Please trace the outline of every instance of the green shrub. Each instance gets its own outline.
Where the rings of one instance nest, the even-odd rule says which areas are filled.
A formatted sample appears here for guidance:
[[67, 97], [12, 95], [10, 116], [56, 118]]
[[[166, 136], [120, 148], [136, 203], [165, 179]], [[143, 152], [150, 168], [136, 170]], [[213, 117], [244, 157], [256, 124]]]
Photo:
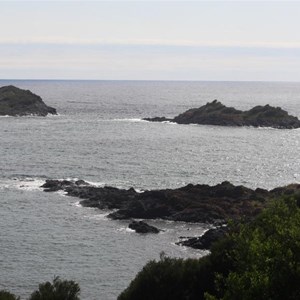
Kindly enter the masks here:
[[54, 277], [53, 283], [47, 282], [43, 283], [39, 285], [39, 289], [31, 294], [29, 300], [79, 300], [80, 298], [79, 299], [80, 288], [78, 284], [73, 281], [62, 280], [58, 277]]
[[15, 296], [14, 294], [10, 293], [10, 292], [5, 290], [1, 290], [0, 293], [0, 300], [19, 300], [20, 298]]
[[137, 275], [126, 290], [121, 293], [118, 300], [136, 300], [140, 299], [147, 300], [153, 299], [160, 300], [180, 300], [184, 299], [189, 300], [214, 300], [218, 299], [229, 300], [300, 300], [300, 210], [298, 206], [300, 200], [290, 196], [289, 198], [276, 200], [269, 208], [264, 210], [254, 221], [230, 225], [231, 230], [229, 236], [215, 244], [209, 255], [200, 259], [177, 259], [164, 257], [159, 261], [150, 261]]
[[153, 260], [147, 263], [130, 284], [128, 288], [121, 293], [117, 300], [169, 300], [199, 300], [204, 299], [205, 292], [210, 292], [217, 296], [218, 292], [215, 287], [215, 276], [220, 273], [227, 275], [231, 266], [231, 261], [225, 254], [225, 250], [230, 248], [231, 240], [225, 239], [215, 245], [211, 254], [199, 259], [184, 259], [163, 257], [158, 261]]
[[207, 275], [202, 279], [209, 282], [209, 272], [210, 266], [208, 260], [203, 260], [201, 264], [198, 259], [187, 259], [187, 260], [165, 257], [158, 261], [149, 261], [142, 270], [131, 283], [129, 287], [119, 296], [118, 300], [125, 300], [129, 299], [134, 300], [141, 300], [139, 299], [147, 300], [154, 299], [158, 300], [163, 299], [165, 300], [170, 299], [201, 299], [201, 287], [198, 283], [198, 279], [200, 275], [206, 273]]
[[271, 207], [265, 210], [251, 223], [241, 225], [239, 231], [234, 233], [231, 238], [234, 243], [234, 247], [228, 252], [234, 265], [228, 276], [219, 275], [219, 283], [223, 287], [222, 297], [217, 297], [207, 296], [207, 299], [216, 299], [233, 300], [237, 299], [250, 300], [272, 300], [293, 300], [300, 299], [300, 210], [294, 197], [275, 201]]

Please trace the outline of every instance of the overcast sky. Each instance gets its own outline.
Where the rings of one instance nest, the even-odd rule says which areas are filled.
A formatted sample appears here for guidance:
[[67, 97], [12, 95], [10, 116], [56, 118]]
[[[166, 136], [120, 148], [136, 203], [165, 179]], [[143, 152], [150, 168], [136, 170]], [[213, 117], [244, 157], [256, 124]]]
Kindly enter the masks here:
[[37, 2], [21, 1], [0, 1], [0, 79], [70, 79], [179, 80], [203, 80], [300, 81], [300, 2], [276, 1], [237, 1], [233, 2], [223, 1], [177, 1], [141, 1], [137, 2], [119, 1], [41, 1]]

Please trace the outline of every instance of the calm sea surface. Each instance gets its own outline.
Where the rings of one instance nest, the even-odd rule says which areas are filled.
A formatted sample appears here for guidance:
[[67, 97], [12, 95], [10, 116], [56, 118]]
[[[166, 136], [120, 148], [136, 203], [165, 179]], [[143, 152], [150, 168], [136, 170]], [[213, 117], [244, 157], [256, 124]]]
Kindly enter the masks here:
[[201, 225], [155, 221], [149, 223], [166, 230], [161, 234], [141, 236], [127, 229], [128, 221], [113, 221], [106, 218], [107, 212], [79, 207], [78, 199], [65, 196], [61, 193], [43, 193], [39, 187], [48, 178], [71, 179], [76, 178], [83, 179], [101, 186], [106, 185], [136, 189], [173, 188], [192, 183], [216, 184], [226, 180], [253, 188], [260, 187], [268, 189], [300, 181], [300, 130], [281, 130], [265, 128], [241, 128], [141, 122], [142, 117], [157, 116], [173, 117], [191, 107], [198, 107], [214, 99], [243, 110], [258, 105], [280, 106], [293, 115], [300, 117], [300, 83], [182, 82], [94, 81], [0, 81], [0, 86], [11, 84], [28, 89], [41, 96], [48, 105], [56, 107], [60, 115], [43, 118], [37, 117], [0, 117], [0, 289], [8, 289], [25, 299], [41, 282], [52, 279], [56, 275], [79, 282], [84, 300], [115, 299], [148, 260], [158, 258], [161, 251], [173, 257], [200, 257], [204, 253], [174, 245], [179, 236], [198, 236], [207, 228]]

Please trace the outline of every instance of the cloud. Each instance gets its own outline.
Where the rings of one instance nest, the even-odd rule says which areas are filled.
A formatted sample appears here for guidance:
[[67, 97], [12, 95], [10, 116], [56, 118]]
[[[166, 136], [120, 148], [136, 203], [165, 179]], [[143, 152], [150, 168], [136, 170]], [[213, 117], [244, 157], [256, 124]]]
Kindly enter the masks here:
[[293, 44], [272, 44], [267, 47], [263, 44], [247, 44], [232, 46], [236, 44], [192, 43], [188, 41], [181, 41], [171, 42], [159, 40], [111, 40], [107, 41], [93, 40], [75, 40], [71, 39], [67, 41], [58, 39], [35, 39], [31, 40], [25, 40], [21, 43], [13, 40], [2, 42], [0, 49], [0, 78], [42, 78], [83, 79], [110, 79], [193, 80], [289, 80], [295, 81], [300, 80], [300, 48]]
[[17, 39], [15, 38], [0, 38], [0, 45], [34, 45], [38, 44], [51, 45], [90, 45], [107, 46], [111, 45], [120, 46], [157, 46], [161, 47], [165, 46], [178, 47], [217, 47], [240, 48], [244, 48], [289, 49], [300, 49], [300, 42], [282, 42], [264, 41], [250, 42], [228, 41], [224, 42], [208, 41], [184, 40], [151, 39], [87, 39], [81, 39], [69, 37], [34, 37], [26, 38], [26, 37]]

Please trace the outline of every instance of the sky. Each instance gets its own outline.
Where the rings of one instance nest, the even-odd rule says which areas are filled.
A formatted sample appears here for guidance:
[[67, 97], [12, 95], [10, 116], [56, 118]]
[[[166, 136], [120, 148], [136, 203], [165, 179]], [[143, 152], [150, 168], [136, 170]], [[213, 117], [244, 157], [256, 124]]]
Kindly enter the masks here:
[[300, 81], [300, 2], [296, 1], [72, 1], [0, 1], [0, 79], [89, 79], [112, 80], [201, 80], [242, 81]]

